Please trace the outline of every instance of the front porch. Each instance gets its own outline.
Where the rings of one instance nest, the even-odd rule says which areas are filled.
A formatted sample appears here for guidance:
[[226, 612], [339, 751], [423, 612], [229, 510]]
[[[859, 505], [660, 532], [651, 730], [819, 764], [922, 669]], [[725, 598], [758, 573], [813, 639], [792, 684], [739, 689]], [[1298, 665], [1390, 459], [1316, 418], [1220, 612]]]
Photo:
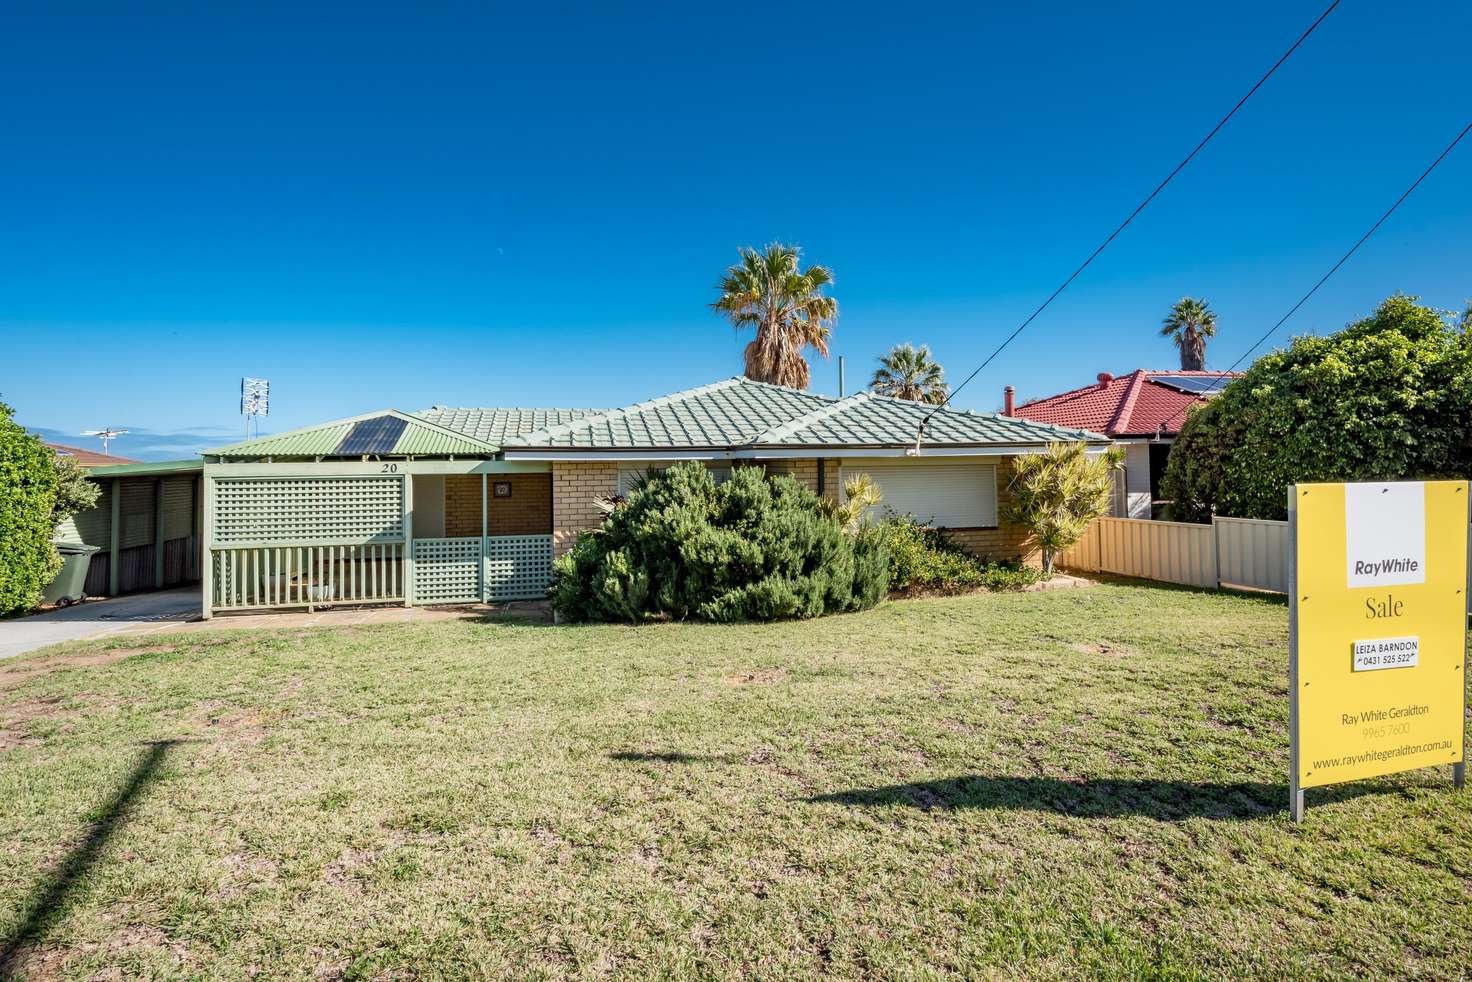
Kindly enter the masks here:
[[551, 579], [552, 547], [551, 465], [489, 460], [402, 460], [346, 462], [211, 463], [204, 473], [205, 546], [202, 615], [300, 609], [309, 611], [346, 605], [499, 603], [543, 598]]

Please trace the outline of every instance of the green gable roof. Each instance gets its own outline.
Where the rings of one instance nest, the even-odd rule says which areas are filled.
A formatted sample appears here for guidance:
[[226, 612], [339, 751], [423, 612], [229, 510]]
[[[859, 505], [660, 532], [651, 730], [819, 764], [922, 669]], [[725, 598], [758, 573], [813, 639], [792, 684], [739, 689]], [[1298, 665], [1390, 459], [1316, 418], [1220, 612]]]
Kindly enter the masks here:
[[624, 407], [599, 413], [506, 440], [503, 445], [508, 449], [527, 447], [585, 449], [627, 449], [724, 448], [745, 445], [769, 428], [822, 408], [834, 400], [805, 391], [738, 378], [733, 378]]
[[[384, 410], [354, 417], [258, 438], [204, 451], [205, 456], [225, 458], [295, 457], [424, 456], [449, 456], [490, 457], [498, 451], [497, 446], [423, 419], [394, 410]], [[378, 434], [379, 442], [371, 442], [374, 434]]]

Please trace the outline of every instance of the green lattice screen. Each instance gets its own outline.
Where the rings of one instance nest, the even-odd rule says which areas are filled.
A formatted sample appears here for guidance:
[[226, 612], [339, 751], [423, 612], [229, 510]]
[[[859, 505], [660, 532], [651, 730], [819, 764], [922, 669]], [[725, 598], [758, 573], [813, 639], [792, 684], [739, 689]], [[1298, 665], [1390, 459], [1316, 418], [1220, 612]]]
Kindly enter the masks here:
[[404, 540], [402, 477], [347, 476], [314, 478], [224, 479], [215, 480], [213, 545], [244, 543], [359, 543], [400, 541]]

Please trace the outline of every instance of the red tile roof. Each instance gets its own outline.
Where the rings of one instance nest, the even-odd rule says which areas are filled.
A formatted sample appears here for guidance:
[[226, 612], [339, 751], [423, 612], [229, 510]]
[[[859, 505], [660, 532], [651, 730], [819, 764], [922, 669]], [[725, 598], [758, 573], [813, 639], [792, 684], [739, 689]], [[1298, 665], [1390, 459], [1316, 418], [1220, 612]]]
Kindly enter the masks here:
[[1054, 396], [1029, 402], [1016, 407], [1013, 415], [1038, 422], [1090, 430], [1112, 436], [1137, 436], [1178, 433], [1188, 407], [1208, 397], [1191, 394], [1154, 380], [1161, 376], [1238, 377], [1241, 373], [1171, 370], [1137, 370], [1124, 376], [1114, 377], [1104, 374], [1093, 384]]
[[134, 459], [92, 451], [87, 449], [47, 442], [45, 445], [61, 456], [73, 457], [81, 467], [90, 467], [120, 464], [137, 463]]

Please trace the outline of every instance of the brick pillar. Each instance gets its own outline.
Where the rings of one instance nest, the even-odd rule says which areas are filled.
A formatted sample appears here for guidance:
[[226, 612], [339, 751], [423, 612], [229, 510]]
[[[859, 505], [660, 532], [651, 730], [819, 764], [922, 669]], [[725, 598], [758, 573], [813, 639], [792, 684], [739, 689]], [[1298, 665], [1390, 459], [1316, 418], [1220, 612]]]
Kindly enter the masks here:
[[607, 515], [593, 503], [595, 498], [617, 495], [618, 489], [618, 465], [612, 462], [591, 461], [587, 462], [553, 462], [552, 482], [553, 538], [554, 556], [560, 556], [573, 546], [579, 532], [601, 525]]

